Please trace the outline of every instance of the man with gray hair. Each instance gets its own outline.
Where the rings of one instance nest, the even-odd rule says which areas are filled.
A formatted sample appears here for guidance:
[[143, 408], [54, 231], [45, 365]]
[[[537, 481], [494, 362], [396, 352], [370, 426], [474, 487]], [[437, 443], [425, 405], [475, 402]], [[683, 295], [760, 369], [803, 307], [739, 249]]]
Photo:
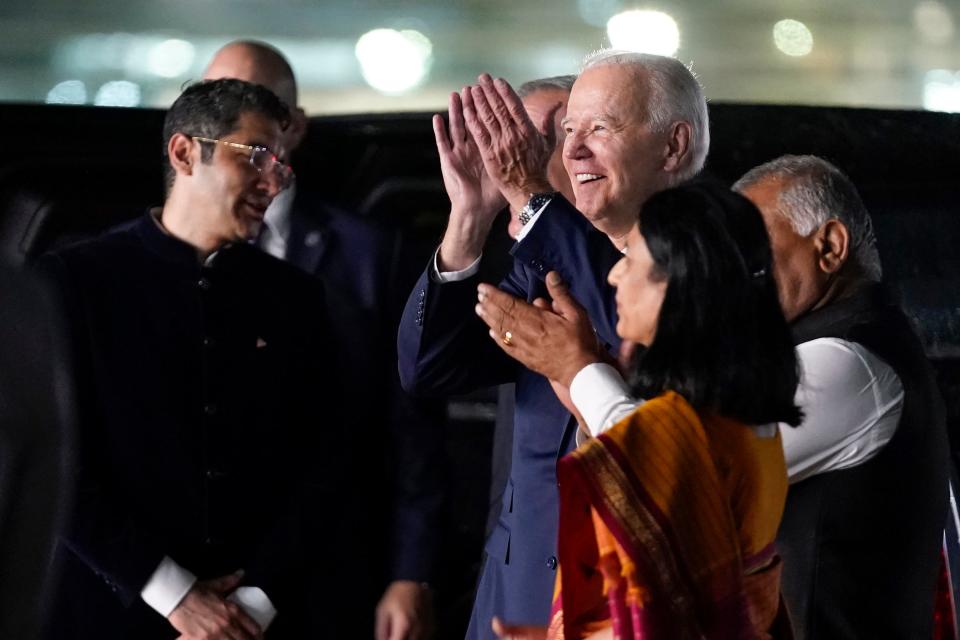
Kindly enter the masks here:
[[923, 349], [900, 310], [886, 300], [880, 289], [881, 267], [871, 220], [852, 182], [832, 164], [813, 156], [784, 156], [747, 172], [733, 187], [756, 204], [764, 217], [773, 250], [775, 274], [785, 317], [791, 322], [802, 372], [797, 401], [806, 416], [798, 429], [781, 429], [791, 485], [777, 544], [784, 561], [783, 588], [798, 638], [931, 638], [940, 544], [947, 511], [947, 446], [942, 404]]
[[[438, 114], [433, 122], [445, 185], [452, 204], [448, 226], [439, 248], [408, 299], [398, 337], [401, 379], [406, 389], [421, 394], [452, 394], [506, 382], [516, 382], [516, 404], [512, 464], [499, 521], [486, 543], [486, 558], [467, 637], [489, 638], [494, 615], [517, 624], [545, 625], [548, 620], [556, 570], [557, 505], [556, 460], [573, 448], [576, 422], [557, 398], [548, 379], [519, 366], [492, 342], [474, 313], [480, 254], [495, 216], [507, 202], [518, 230], [513, 268], [500, 285], [506, 292], [530, 300], [548, 295], [543, 277], [557, 270], [586, 308], [601, 340], [612, 350], [619, 349], [614, 291], [604, 278], [619, 257], [640, 205], [654, 193], [691, 177], [702, 168], [709, 143], [706, 103], [698, 83], [684, 65], [672, 58], [607, 50], [590, 56], [573, 85], [563, 122], [563, 162], [577, 206], [573, 207], [550, 183], [546, 170], [557, 140], [542, 123], [554, 117], [560, 105], [554, 103], [538, 127], [508, 83], [482, 74], [478, 84], [450, 96], [448, 126]], [[510, 345], [510, 327], [501, 327], [498, 338]]]

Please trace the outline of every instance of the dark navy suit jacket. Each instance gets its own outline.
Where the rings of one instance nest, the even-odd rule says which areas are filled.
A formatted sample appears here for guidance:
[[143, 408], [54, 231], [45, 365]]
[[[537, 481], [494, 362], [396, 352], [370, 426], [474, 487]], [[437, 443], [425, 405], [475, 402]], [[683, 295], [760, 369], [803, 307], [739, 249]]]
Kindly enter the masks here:
[[375, 602], [388, 581], [400, 579], [428, 582], [433, 578], [443, 493], [441, 471], [443, 408], [439, 403], [414, 400], [399, 387], [394, 336], [408, 282], [401, 282], [402, 247], [396, 234], [370, 221], [344, 212], [300, 190], [293, 204], [287, 260], [324, 282], [338, 346], [348, 369], [340, 374], [346, 385], [344, 404], [348, 404], [348, 430], [359, 466], [343, 480], [350, 499], [351, 531], [365, 549], [359, 561], [365, 567], [356, 574], [367, 583], [359, 586]]
[[[487, 556], [467, 637], [491, 637], [490, 621], [494, 614], [512, 623], [547, 624], [556, 570], [556, 541], [558, 514], [556, 460], [572, 448], [575, 426], [570, 415], [556, 397], [546, 379], [520, 366], [491, 341], [486, 326], [474, 314], [479, 276], [459, 282], [439, 284], [430, 279], [431, 263], [416, 285], [405, 308], [398, 337], [401, 379], [405, 389], [418, 394], [452, 394], [506, 382], [516, 382], [516, 404], [511, 473], [503, 495], [501, 516], [486, 544]], [[547, 295], [543, 278], [551, 269], [559, 272], [578, 301], [585, 306], [601, 340], [612, 348], [618, 346], [614, 289], [605, 282], [610, 268], [622, 257], [606, 236], [595, 230], [574, 207], [558, 196], [551, 202], [525, 238], [513, 248], [514, 267], [499, 287], [528, 301]]]

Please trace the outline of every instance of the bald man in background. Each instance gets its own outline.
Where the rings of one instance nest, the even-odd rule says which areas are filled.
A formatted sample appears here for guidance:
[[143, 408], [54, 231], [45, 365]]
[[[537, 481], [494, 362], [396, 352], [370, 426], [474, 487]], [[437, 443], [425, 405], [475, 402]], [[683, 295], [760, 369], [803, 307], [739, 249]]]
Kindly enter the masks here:
[[[438, 403], [413, 402], [399, 387], [394, 336], [403, 301], [396, 296], [411, 283], [398, 283], [394, 265], [399, 264], [394, 237], [371, 222], [340, 211], [307, 192], [306, 185], [294, 185], [276, 198], [266, 213], [258, 244], [262, 250], [293, 264], [324, 281], [332, 307], [337, 307], [338, 337], [354, 370], [343, 373], [354, 396], [344, 399], [345, 414], [352, 418], [346, 428], [353, 440], [357, 474], [344, 479], [346, 516], [359, 565], [356, 572], [357, 583], [343, 587], [362, 595], [358, 637], [374, 626], [376, 640], [414, 640], [429, 637], [432, 624], [429, 584], [433, 577], [439, 513], [442, 501], [440, 469], [442, 414]], [[264, 42], [234, 41], [217, 51], [204, 74], [204, 79], [236, 78], [264, 85], [290, 106], [291, 122], [284, 135], [281, 157], [285, 159], [302, 143], [309, 122], [298, 102], [297, 85], [291, 66], [279, 51]]]

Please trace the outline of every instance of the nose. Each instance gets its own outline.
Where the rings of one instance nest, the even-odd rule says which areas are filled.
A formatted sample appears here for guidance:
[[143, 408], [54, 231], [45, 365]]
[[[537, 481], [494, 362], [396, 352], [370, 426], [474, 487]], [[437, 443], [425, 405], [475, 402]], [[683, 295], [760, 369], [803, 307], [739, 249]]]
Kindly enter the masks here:
[[566, 134], [563, 147], [564, 153], [564, 157], [568, 159], [580, 159], [588, 157], [592, 154], [586, 143], [586, 134], [580, 131], [573, 131]]
[[276, 197], [285, 187], [283, 180], [280, 175], [271, 168], [260, 172], [259, 176], [258, 187], [271, 198]]
[[607, 280], [610, 285], [616, 288], [618, 285], [619, 280], [625, 267], [625, 258], [621, 258], [611, 269], [608, 275]]

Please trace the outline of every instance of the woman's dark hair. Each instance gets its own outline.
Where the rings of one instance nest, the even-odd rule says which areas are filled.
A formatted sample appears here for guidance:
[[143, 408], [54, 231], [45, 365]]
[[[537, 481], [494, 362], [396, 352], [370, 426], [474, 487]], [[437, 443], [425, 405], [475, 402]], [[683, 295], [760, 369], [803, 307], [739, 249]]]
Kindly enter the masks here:
[[638, 224], [659, 275], [668, 282], [653, 343], [636, 355], [631, 384], [638, 397], [650, 397], [671, 389], [685, 397], [693, 407], [736, 419], [747, 424], [783, 422], [796, 426], [803, 416], [793, 400], [799, 378], [791, 335], [779, 304], [772, 269], [771, 248], [761, 215], [749, 200], [721, 185], [703, 182], [686, 184], [654, 195], [642, 208]]

